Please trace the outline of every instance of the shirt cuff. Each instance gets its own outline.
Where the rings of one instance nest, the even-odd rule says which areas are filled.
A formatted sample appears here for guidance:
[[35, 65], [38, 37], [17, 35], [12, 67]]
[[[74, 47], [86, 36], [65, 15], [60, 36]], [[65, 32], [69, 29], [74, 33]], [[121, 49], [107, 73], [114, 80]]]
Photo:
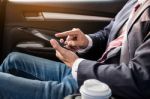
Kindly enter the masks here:
[[87, 47], [84, 49], [80, 49], [76, 52], [80, 53], [84, 53], [88, 51], [93, 45], [93, 42], [91, 38], [87, 35], [85, 35], [89, 42]]
[[83, 60], [84, 60], [86, 59], [79, 58], [77, 59], [76, 60], [73, 65], [72, 68], [72, 74], [73, 78], [77, 81], [77, 73], [79, 65]]

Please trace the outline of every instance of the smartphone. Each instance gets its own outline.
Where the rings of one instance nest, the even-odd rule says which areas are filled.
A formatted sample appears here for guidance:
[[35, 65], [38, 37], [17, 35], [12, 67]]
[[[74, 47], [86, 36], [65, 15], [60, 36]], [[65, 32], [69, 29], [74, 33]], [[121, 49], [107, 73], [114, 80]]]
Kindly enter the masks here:
[[64, 46], [64, 44], [59, 42], [60, 41], [55, 38], [51, 36], [45, 34], [37, 30], [38, 29], [24, 27], [19, 27], [18, 29], [25, 32], [29, 33], [41, 39], [43, 39], [43, 40], [48, 42], [52, 39], [54, 39], [58, 41], [61, 46]]

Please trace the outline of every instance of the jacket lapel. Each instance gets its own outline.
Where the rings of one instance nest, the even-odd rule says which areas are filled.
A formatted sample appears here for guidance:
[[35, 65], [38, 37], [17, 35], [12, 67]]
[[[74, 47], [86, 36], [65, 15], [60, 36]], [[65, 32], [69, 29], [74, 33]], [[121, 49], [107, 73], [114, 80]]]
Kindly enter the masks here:
[[109, 45], [109, 41], [110, 42], [115, 39], [119, 31], [124, 24], [128, 19], [130, 13], [132, 9], [132, 6], [136, 3], [134, 2], [138, 2], [135, 0], [134, 0], [130, 1], [130, 2], [127, 6], [123, 8], [125, 10], [120, 12], [119, 12], [117, 16], [116, 15], [115, 20], [117, 20], [114, 24], [110, 32], [111, 34], [109, 38], [108, 43]]
[[146, 0], [148, 1], [144, 3], [145, 4], [141, 6], [135, 13], [133, 18], [131, 18], [133, 19], [128, 22], [131, 24], [128, 24], [127, 31], [128, 35], [129, 34], [132, 27], [137, 20], [140, 16], [142, 13], [142, 11], [143, 13], [145, 9], [146, 10], [150, 5], [150, 0]]
[[[128, 19], [130, 13], [132, 9], [132, 7], [135, 3], [136, 2], [138, 1], [135, 0], [131, 1], [132, 2], [128, 5], [127, 5], [126, 9], [123, 10], [125, 11], [120, 12], [116, 17], [115, 19], [119, 21], [115, 22], [112, 28], [110, 38], [109, 36], [108, 44], [113, 40], [115, 39], [118, 33], [123, 26], [126, 22]], [[114, 57], [117, 55], [118, 55], [119, 51], [120, 53], [121, 48], [122, 47], [118, 48], [109, 52], [108, 56], [107, 54], [107, 59]]]
[[148, 0], [149, 1], [145, 2], [145, 4], [140, 7], [134, 15], [132, 20], [130, 20], [127, 28], [127, 35], [125, 36], [125, 40], [122, 46], [121, 53], [120, 63], [123, 63], [121, 62], [128, 64], [130, 59], [130, 54], [129, 47], [128, 43], [129, 44], [128, 40], [128, 36], [132, 28], [132, 27], [138, 19], [142, 13], [143, 11], [144, 13], [144, 10], [148, 8], [150, 5], [150, 1]]

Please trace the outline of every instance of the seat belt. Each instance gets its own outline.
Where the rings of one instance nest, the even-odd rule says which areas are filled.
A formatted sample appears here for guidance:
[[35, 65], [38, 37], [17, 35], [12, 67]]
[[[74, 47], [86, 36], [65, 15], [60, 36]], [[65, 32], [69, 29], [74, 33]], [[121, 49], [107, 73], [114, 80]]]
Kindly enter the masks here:
[[0, 62], [1, 60], [2, 52], [2, 48], [3, 36], [4, 28], [5, 20], [5, 16], [6, 8], [7, 0], [0, 0]]

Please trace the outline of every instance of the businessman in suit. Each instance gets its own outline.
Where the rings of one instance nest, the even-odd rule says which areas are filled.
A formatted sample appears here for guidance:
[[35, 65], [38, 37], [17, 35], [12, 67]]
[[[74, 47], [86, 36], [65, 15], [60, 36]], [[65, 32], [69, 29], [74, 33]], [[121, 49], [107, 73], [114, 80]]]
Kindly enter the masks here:
[[[62, 39], [60, 41], [65, 44], [65, 48], [61, 47], [55, 39], [51, 40], [50, 42], [53, 47], [56, 51], [56, 56], [65, 63], [65, 64], [44, 59], [24, 54], [18, 53], [11, 53], [4, 61], [1, 65], [0, 82], [0, 97], [4, 97], [6, 99], [11, 98], [16, 99], [20, 99], [20, 97], [23, 99], [61, 99], [65, 96], [69, 94], [75, 93], [84, 81], [88, 79], [97, 79], [109, 85], [112, 90], [113, 96], [114, 96], [120, 99], [149, 99], [150, 97], [150, 39], [150, 0], [129, 0], [128, 2], [111, 22], [108, 26], [94, 34], [86, 35], [79, 29], [72, 29], [72, 30], [56, 34], [56, 37], [61, 37], [59, 38], [67, 37], [66, 41]], [[93, 61], [81, 58], [78, 57], [74, 52], [76, 51], [83, 54], [99, 56], [98, 61]]]

